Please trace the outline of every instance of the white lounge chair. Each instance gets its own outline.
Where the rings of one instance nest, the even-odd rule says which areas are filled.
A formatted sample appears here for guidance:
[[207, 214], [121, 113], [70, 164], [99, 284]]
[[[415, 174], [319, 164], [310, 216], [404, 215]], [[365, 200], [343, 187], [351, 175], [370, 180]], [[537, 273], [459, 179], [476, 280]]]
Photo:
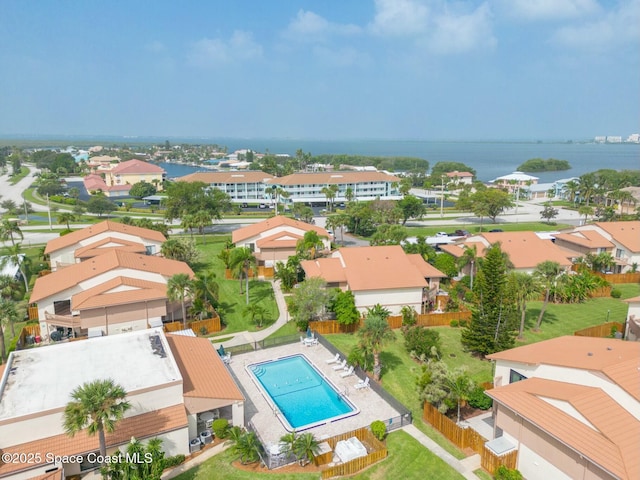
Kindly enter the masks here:
[[325, 363], [329, 364], [336, 363], [340, 361], [340, 354], [338, 353], [336, 353], [335, 357], [334, 357], [325, 361], [327, 362]]
[[349, 376], [353, 375], [354, 371], [354, 367], [352, 366], [350, 366], [348, 370], [340, 374], [342, 378], [345, 378]]
[[344, 359], [337, 365], [333, 366], [333, 370], [340, 370], [344, 369], [347, 363], [347, 361], [348, 360]]
[[355, 383], [354, 388], [359, 390], [360, 389], [368, 388], [370, 380], [369, 377], [366, 377], [365, 380], [360, 380], [356, 385]]

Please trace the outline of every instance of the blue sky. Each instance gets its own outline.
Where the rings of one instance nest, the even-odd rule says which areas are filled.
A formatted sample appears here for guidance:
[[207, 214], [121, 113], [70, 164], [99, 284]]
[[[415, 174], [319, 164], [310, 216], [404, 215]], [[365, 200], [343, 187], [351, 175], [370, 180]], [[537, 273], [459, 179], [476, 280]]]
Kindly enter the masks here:
[[482, 1], [406, 0], [347, 0], [305, 1], [279, 0], [189, 1], [137, 0], [98, 2], [81, 0], [49, 1], [1, 0], [0, 9], [0, 134], [191, 136], [247, 138], [485, 140], [514, 139], [584, 139], [599, 135], [627, 135], [640, 132], [640, 0], [486, 0]]

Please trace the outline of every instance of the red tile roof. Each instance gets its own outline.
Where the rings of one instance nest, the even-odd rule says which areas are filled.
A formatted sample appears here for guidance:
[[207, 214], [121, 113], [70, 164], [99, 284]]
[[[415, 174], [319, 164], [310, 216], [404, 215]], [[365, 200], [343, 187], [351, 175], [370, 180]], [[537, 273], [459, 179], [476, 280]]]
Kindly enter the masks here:
[[283, 231], [261, 239], [256, 241], [256, 246], [261, 249], [270, 248], [289, 248], [287, 249], [296, 248], [297, 242], [303, 238], [303, 236], [290, 232]]
[[411, 263], [415, 266], [424, 278], [445, 278], [448, 276], [443, 273], [433, 266], [424, 260], [421, 254], [407, 254], [407, 257]]
[[[148, 281], [129, 277], [120, 276], [77, 294], [72, 296], [71, 301], [71, 308], [78, 311], [101, 307], [126, 304], [167, 298], [167, 285], [161, 283]], [[134, 287], [124, 290], [110, 291], [122, 286], [129, 287]]]
[[583, 230], [581, 231], [577, 231], [566, 233], [561, 233], [553, 235], [555, 238], [584, 247], [591, 249], [602, 248], [611, 248], [615, 245], [609, 241], [595, 230]]
[[139, 160], [133, 159], [128, 161], [122, 162], [113, 168], [110, 172], [116, 174], [159, 174], [166, 173], [164, 169], [156, 165]]
[[184, 397], [191, 397], [234, 400], [244, 401], [244, 397], [209, 339], [167, 334], [166, 337], [183, 379]]
[[488, 355], [487, 359], [509, 361], [532, 365], [549, 365], [601, 372], [639, 401], [640, 397], [640, 342], [632, 342], [609, 338], [598, 338], [575, 336], [563, 336]]
[[308, 260], [299, 262], [305, 273], [306, 277], [311, 278], [317, 277], [321, 278], [328, 283], [346, 283], [347, 279], [346, 272], [339, 258], [320, 258], [313, 260]]
[[286, 217], [281, 215], [232, 231], [232, 242], [235, 243], [248, 239], [275, 228], [286, 226], [301, 230], [304, 232], [311, 231], [316, 231], [321, 237], [323, 236], [328, 238], [328, 232], [324, 229], [320, 227]]
[[106, 232], [117, 232], [134, 236], [153, 241], [162, 243], [166, 240], [165, 236], [161, 233], [157, 231], [140, 227], [128, 225], [110, 220], [106, 220], [90, 226], [70, 233], [66, 235], [50, 240], [45, 249], [45, 253], [50, 254], [60, 249], [68, 247], [99, 234]]
[[617, 222], [598, 222], [594, 224], [612, 236], [614, 240], [615, 240], [626, 248], [631, 252], [640, 253], [640, 221], [621, 221]]
[[378, 171], [342, 171], [338, 172], [300, 173], [296, 173], [282, 177], [273, 178], [269, 183], [279, 185], [283, 185], [336, 184], [342, 184], [372, 182], [399, 182], [400, 178]]
[[[496, 402], [505, 406], [592, 462], [611, 473], [617, 478], [633, 480], [640, 478], [640, 457], [638, 453], [638, 444], [640, 437], [640, 421], [600, 388], [579, 385], [538, 378], [531, 378], [485, 392]], [[570, 413], [575, 411], [579, 417]]]
[[186, 263], [155, 256], [143, 255], [116, 250], [106, 253], [77, 264], [72, 265], [37, 279], [30, 298], [30, 302], [35, 302], [64, 291], [85, 280], [115, 269], [130, 269], [157, 273], [167, 278], [180, 273], [187, 273], [191, 278], [195, 275]]
[[[75, 258], [90, 258], [115, 249], [137, 253], [146, 253], [146, 247], [141, 243], [127, 240], [115, 237], [108, 237], [101, 240], [89, 244], [83, 247], [76, 249], [74, 253]], [[116, 244], [105, 247], [106, 244]]]
[[197, 172], [179, 178], [175, 181], [194, 182], [203, 182], [207, 184], [215, 184], [254, 183], [262, 183], [270, 179], [274, 178], [273, 175], [259, 171], [245, 171], [243, 172], [233, 171], [227, 172]]
[[[132, 437], [141, 440], [183, 428], [188, 426], [186, 412], [183, 404], [173, 406], [130, 417], [125, 418], [117, 423], [115, 431], [110, 434], [106, 434], [106, 443], [109, 448], [128, 443]], [[39, 465], [44, 465], [46, 458], [43, 452], [50, 453], [56, 456], [66, 456], [84, 454], [99, 451], [99, 441], [97, 435], [89, 436], [85, 429], [72, 437], [62, 434], [1, 449], [0, 453], [40, 454], [43, 461], [31, 464], [12, 463], [4, 464], [0, 463], [0, 478], [21, 471], [27, 471]]]

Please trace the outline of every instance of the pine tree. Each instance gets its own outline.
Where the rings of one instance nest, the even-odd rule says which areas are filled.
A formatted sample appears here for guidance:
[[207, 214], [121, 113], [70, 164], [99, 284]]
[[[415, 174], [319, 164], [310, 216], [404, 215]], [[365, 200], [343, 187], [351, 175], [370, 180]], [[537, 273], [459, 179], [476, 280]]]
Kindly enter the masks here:
[[484, 259], [476, 277], [476, 304], [473, 310], [471, 322], [462, 332], [461, 340], [464, 347], [478, 354], [485, 355], [510, 348], [514, 346], [517, 324], [517, 307], [513, 290], [508, 285], [507, 278], [508, 258], [502, 251], [499, 243], [495, 243], [487, 251]]

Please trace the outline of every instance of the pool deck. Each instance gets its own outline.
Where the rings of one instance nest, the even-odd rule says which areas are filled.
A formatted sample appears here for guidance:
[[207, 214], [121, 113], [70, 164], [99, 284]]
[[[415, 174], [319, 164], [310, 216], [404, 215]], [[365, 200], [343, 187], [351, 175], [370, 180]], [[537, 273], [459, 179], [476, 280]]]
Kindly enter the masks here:
[[313, 433], [319, 440], [370, 425], [375, 420], [384, 420], [401, 415], [370, 388], [356, 389], [359, 378], [354, 375], [344, 378], [340, 376], [341, 371], [334, 371], [332, 367], [336, 364], [327, 364], [326, 360], [335, 356], [321, 345], [307, 346], [296, 343], [233, 356], [229, 366], [245, 396], [245, 423], [251, 422], [267, 447], [278, 444], [281, 437], [288, 433], [245, 369], [247, 365], [297, 354], [304, 354], [337, 388], [341, 392], [345, 392], [349, 400], [360, 410], [359, 414], [305, 430], [304, 433]]

